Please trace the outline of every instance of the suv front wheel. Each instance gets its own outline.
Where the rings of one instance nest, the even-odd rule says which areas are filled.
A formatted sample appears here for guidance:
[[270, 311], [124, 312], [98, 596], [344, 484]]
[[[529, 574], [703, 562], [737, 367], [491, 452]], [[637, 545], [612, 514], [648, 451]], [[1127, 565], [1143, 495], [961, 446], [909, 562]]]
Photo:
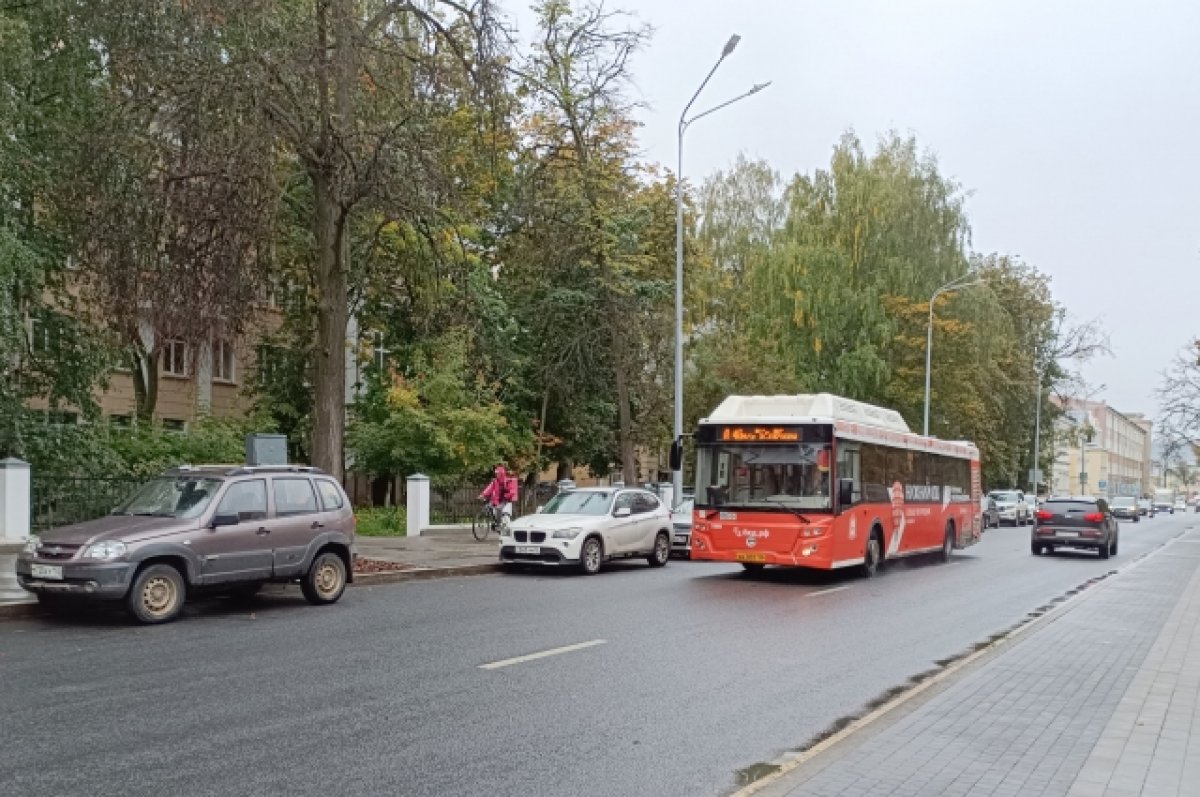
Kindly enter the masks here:
[[317, 605], [331, 604], [340, 599], [346, 587], [347, 575], [345, 563], [340, 556], [330, 551], [326, 551], [315, 558], [301, 582], [302, 592], [310, 604]]
[[126, 597], [126, 608], [137, 621], [144, 624], [154, 624], [167, 622], [176, 618], [182, 609], [185, 600], [186, 586], [182, 576], [176, 568], [167, 564], [153, 564], [138, 572]]

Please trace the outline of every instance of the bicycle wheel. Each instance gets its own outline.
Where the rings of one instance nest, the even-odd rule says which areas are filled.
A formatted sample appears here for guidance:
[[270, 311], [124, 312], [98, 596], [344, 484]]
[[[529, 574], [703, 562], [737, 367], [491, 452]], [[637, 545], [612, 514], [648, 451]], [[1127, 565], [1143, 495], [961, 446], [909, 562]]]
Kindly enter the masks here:
[[472, 521], [472, 532], [474, 537], [477, 541], [481, 541], [485, 540], [492, 526], [492, 514], [489, 507], [485, 506], [477, 514]]

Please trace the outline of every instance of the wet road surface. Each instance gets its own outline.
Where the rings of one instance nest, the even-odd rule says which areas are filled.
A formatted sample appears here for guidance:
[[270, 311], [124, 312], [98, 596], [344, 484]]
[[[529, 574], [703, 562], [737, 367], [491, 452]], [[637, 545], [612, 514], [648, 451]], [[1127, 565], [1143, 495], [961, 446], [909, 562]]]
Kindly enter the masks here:
[[132, 628], [119, 613], [0, 622], [0, 781], [10, 795], [97, 794], [704, 795], [730, 791], [737, 771], [799, 745], [890, 688], [1022, 620], [1031, 611], [1200, 523], [1200, 516], [1188, 513], [1121, 525], [1121, 554], [1106, 562], [1086, 553], [1032, 557], [1027, 528], [996, 529], [948, 563], [907, 561], [866, 582], [848, 575], [774, 571], [749, 579], [737, 567], [680, 561], [653, 572], [642, 563], [616, 565], [594, 578], [555, 573], [512, 574], [352, 589], [337, 606], [311, 609], [295, 594], [268, 598], [248, 609], [217, 599], [199, 602], [175, 625]]

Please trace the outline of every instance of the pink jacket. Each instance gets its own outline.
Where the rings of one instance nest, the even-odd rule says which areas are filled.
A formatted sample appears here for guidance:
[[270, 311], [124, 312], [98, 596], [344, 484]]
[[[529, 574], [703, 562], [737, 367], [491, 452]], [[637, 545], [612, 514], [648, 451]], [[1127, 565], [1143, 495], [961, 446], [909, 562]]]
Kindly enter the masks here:
[[505, 503], [515, 501], [516, 497], [511, 478], [503, 466], [498, 466], [495, 473], [495, 477], [483, 491], [482, 497], [495, 507]]

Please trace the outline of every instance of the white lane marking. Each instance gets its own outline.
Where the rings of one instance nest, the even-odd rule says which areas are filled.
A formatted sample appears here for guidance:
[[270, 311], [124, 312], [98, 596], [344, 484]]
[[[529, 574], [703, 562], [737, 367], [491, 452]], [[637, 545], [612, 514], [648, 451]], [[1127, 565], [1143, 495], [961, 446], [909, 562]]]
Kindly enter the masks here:
[[565, 646], [494, 662], [480, 665], [479, 669], [491, 670], [561, 654], [580, 650], [604, 644], [607, 640], [598, 639]]
[[851, 585], [844, 585], [836, 587], [830, 588], [813, 592], [806, 595], [809, 598], [837, 592], [850, 588]]

